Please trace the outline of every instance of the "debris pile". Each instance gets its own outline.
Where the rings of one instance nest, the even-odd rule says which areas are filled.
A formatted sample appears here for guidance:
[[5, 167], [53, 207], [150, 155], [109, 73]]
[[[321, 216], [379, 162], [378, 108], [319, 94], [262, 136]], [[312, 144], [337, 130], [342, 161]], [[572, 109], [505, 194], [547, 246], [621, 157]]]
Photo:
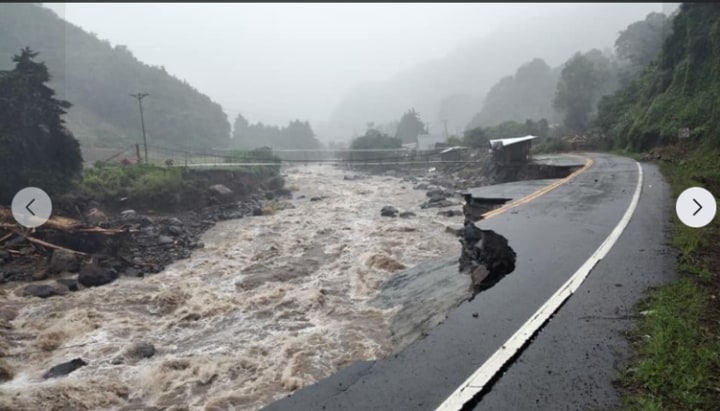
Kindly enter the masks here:
[[24, 291], [24, 295], [47, 298], [78, 290], [78, 286], [91, 287], [107, 284], [122, 276], [142, 277], [147, 274], [156, 273], [175, 260], [189, 257], [191, 250], [204, 247], [199, 240], [201, 234], [218, 221], [251, 215], [259, 203], [255, 201], [211, 206], [199, 210], [177, 213], [172, 216], [148, 216], [132, 210], [126, 210], [100, 221], [93, 220], [90, 215], [81, 215], [81, 220], [55, 215], [41, 226], [31, 229], [18, 225], [8, 207], [0, 207], [0, 284], [12, 281], [32, 282], [55, 278], [58, 284], [30, 287]]

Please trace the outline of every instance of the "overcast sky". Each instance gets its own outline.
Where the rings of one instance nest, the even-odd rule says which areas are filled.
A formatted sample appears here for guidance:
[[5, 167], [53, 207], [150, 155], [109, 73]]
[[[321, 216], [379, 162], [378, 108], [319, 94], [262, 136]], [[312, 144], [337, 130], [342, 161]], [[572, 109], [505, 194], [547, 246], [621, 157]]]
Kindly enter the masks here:
[[440, 58], [462, 43], [489, 33], [501, 25], [516, 24], [520, 15], [550, 15], [554, 10], [580, 7], [572, 4], [344, 4], [201, 4], [173, 3], [152, 4], [144, 3], [126, 4], [47, 3], [46, 5], [68, 21], [113, 43], [127, 45], [138, 59], [152, 65], [163, 65], [169, 73], [185, 80], [223, 106], [231, 121], [241, 111], [251, 122], [284, 123], [291, 118], [307, 119], [316, 123], [324, 122], [346, 92], [355, 84], [384, 79], [403, 69], [434, 58]]

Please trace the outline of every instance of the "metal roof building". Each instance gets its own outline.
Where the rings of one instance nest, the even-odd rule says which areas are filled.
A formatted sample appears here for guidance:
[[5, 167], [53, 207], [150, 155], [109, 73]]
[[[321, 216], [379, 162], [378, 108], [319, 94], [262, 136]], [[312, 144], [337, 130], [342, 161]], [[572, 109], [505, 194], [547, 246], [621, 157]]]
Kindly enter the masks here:
[[528, 136], [521, 137], [498, 139], [489, 139], [490, 147], [496, 160], [508, 164], [510, 163], [525, 162], [530, 159], [530, 155], [531, 141], [537, 138], [537, 136], [527, 135]]

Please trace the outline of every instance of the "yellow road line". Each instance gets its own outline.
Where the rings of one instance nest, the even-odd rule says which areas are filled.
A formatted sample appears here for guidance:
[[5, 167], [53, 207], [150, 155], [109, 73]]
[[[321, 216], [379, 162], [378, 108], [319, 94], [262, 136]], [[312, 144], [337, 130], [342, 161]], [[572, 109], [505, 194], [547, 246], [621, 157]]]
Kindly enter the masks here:
[[520, 205], [525, 204], [559, 187], [567, 183], [592, 166], [593, 162], [592, 158], [586, 157], [585, 165], [572, 173], [566, 177], [541, 188], [530, 194], [517, 200], [511, 202], [499, 208], [487, 212], [482, 215], [483, 219], [488, 219], [503, 213]]

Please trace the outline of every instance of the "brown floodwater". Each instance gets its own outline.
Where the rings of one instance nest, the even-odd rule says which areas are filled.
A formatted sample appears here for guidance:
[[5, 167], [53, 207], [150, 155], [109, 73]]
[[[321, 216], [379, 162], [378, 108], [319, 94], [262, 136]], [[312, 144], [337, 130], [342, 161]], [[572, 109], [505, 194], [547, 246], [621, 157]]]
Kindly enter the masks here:
[[[443, 232], [446, 225], [463, 219], [436, 216], [438, 209], [419, 209], [426, 192], [412, 189], [412, 184], [395, 177], [374, 176], [356, 180], [343, 180], [349, 172], [329, 166], [316, 165], [287, 169], [287, 186], [295, 191], [294, 208], [281, 210], [272, 215], [220, 222], [203, 235], [204, 248], [194, 251], [192, 257], [172, 264], [162, 272], [142, 279], [122, 278], [109, 285], [45, 299], [18, 296], [23, 284], [5, 284], [0, 291], [5, 308], [19, 311], [9, 330], [0, 330], [6, 341], [4, 360], [16, 376], [0, 385], [0, 409], [25, 410], [60, 409], [139, 409], [144, 406], [192, 410], [256, 409], [329, 375], [355, 361], [383, 358], [398, 348], [390, 324], [399, 307], [384, 308], [372, 303], [393, 273], [437, 258], [459, 253], [458, 239]], [[45, 380], [41, 377], [51, 366], [80, 357], [89, 364], [62, 378]], [[158, 352], [146, 360], [132, 355], [131, 345], [140, 342], [152, 343]], [[380, 217], [380, 210], [386, 204], [418, 214], [408, 219]], [[308, 201], [312, 196], [326, 196], [322, 201]]]

